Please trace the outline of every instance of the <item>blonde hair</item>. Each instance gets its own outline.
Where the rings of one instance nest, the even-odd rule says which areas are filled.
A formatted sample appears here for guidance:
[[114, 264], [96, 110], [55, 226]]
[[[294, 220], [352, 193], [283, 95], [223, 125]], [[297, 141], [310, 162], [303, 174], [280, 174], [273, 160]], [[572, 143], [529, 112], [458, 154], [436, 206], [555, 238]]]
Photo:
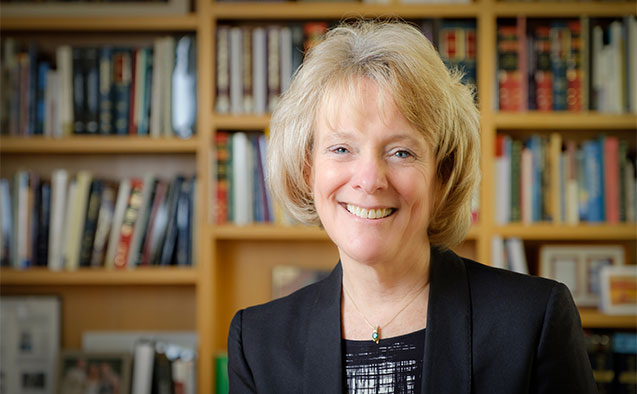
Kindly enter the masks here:
[[369, 78], [393, 98], [397, 108], [413, 127], [421, 133], [432, 149], [438, 185], [435, 196], [436, 201], [427, 231], [431, 245], [443, 248], [453, 247], [463, 240], [471, 225], [471, 200], [480, 178], [479, 165], [479, 114], [473, 99], [473, 89], [460, 83], [462, 74], [456, 70], [448, 71], [433, 46], [418, 29], [406, 23], [393, 21], [385, 22], [360, 20], [352, 24], [342, 24], [328, 32], [324, 40], [310, 51], [272, 114], [267, 160], [267, 180], [271, 193], [294, 218], [305, 224], [321, 224], [313, 200], [311, 186], [308, 182], [315, 123], [323, 102], [339, 85], [351, 88], [362, 78]]

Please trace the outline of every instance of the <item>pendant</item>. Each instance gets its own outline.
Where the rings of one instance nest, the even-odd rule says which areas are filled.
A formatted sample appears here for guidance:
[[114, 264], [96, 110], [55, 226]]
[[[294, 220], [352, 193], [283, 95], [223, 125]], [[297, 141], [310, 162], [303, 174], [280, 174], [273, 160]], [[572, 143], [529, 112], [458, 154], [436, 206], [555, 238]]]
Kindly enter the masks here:
[[380, 338], [379, 329], [381, 328], [377, 327], [373, 330], [373, 331], [371, 336], [373, 341], [377, 344], [379, 343]]

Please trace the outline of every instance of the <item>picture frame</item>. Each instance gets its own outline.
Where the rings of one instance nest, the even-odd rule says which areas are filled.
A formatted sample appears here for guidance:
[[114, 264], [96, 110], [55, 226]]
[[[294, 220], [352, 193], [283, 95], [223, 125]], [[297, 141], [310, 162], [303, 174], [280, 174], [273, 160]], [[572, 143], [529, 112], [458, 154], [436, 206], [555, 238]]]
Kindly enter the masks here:
[[55, 390], [56, 365], [60, 351], [61, 335], [61, 301], [59, 297], [42, 295], [24, 296], [2, 295], [0, 299], [0, 333], [0, 373], [3, 393], [53, 394]]
[[601, 306], [602, 313], [613, 315], [637, 315], [637, 266], [633, 265], [626, 265], [622, 266], [606, 266], [601, 269], [600, 274]]
[[98, 392], [102, 394], [128, 394], [131, 382], [132, 355], [128, 353], [115, 353], [87, 352], [72, 350], [63, 350], [60, 354], [58, 363], [57, 384], [57, 394], [83, 394], [87, 392]]
[[138, 15], [142, 16], [155, 15], [185, 15], [189, 13], [191, 9], [190, 0], [121, 1], [111, 0], [98, 2], [81, 1], [71, 3], [63, 1], [49, 1], [45, 2], [33, 1], [29, 1], [17, 3], [1, 3], [3, 17], [27, 17], [50, 16], [65, 16], [70, 14], [89, 17], [92, 16], [123, 16]]
[[565, 284], [571, 292], [576, 305], [583, 307], [598, 307], [600, 303], [601, 288], [600, 273], [601, 269], [606, 266], [623, 266], [625, 262], [625, 251], [621, 245], [546, 245], [541, 247], [540, 253], [539, 276], [553, 279]]

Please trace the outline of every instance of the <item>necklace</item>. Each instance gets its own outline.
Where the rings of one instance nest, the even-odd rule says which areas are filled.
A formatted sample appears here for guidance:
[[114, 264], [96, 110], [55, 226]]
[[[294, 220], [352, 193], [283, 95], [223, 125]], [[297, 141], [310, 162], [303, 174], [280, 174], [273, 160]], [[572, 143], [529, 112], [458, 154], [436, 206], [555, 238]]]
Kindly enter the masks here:
[[[363, 318], [370, 328], [373, 330], [371, 336], [372, 340], [377, 344], [378, 344], [381, 338], [381, 325], [373, 325], [360, 310], [355, 302], [352, 297], [347, 290], [345, 286], [343, 286], [344, 292], [351, 302], [357, 311]], [[382, 326], [386, 327], [403, 311], [414, 301], [421, 292], [422, 291], [418, 291], [397, 313], [395, 313], [391, 319]]]

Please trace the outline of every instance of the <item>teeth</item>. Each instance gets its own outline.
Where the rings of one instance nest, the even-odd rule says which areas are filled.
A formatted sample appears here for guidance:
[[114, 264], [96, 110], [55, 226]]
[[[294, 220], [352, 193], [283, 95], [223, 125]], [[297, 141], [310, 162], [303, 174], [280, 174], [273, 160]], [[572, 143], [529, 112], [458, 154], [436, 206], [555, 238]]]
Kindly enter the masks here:
[[347, 204], [347, 210], [351, 213], [359, 217], [369, 219], [378, 219], [386, 217], [390, 215], [394, 210], [390, 208], [376, 209], [368, 209], [355, 206], [351, 204]]

